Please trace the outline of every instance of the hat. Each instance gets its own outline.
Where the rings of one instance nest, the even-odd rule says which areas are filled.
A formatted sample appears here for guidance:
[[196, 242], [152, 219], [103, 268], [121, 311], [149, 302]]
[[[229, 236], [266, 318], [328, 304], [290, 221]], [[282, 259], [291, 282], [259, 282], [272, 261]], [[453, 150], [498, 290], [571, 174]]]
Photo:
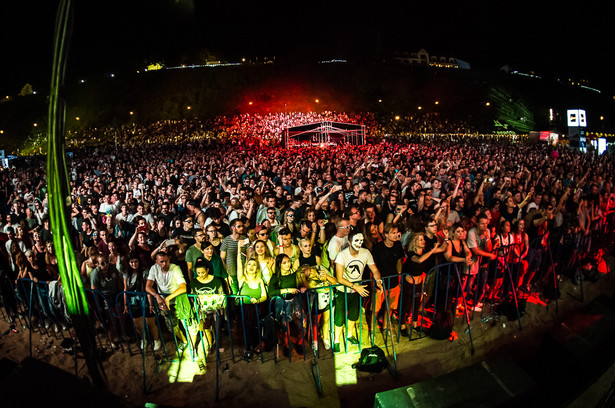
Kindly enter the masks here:
[[257, 234], [264, 229], [266, 229], [266, 227], [261, 224], [260, 224], [255, 227], [255, 233]]

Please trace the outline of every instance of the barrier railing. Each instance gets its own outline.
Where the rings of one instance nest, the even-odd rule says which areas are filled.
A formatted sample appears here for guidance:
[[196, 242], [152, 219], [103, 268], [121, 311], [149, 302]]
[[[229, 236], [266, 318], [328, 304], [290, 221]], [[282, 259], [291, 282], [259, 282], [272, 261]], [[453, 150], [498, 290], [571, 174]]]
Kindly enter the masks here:
[[[484, 301], [485, 305], [478, 315], [483, 321], [497, 312], [493, 299], [510, 300], [518, 322], [519, 330], [523, 330], [520, 303], [525, 295], [520, 285], [540, 282], [558, 292], [558, 275], [570, 267], [556, 257], [554, 262], [553, 253], [571, 252], [570, 263], [574, 264], [584, 249], [612, 251], [612, 234], [606, 233], [615, 220], [610, 214], [593, 233], [591, 242], [584, 240], [581, 234], [568, 234], [569, 241], [552, 237], [538, 237], [531, 241], [525, 258], [518, 243], [497, 248], [497, 258], [489, 261], [477, 260], [481, 266], [475, 279], [468, 280], [457, 263], [438, 264], [428, 272], [424, 282], [416, 283], [415, 277], [405, 274], [383, 278], [384, 294], [377, 293], [374, 280], [364, 280], [357, 283], [369, 285], [370, 296], [358, 299], [357, 331], [350, 333], [349, 306], [356, 307], [347, 292], [334, 285], [305, 290], [295, 295], [295, 301], [278, 296], [253, 305], [246, 296], [226, 295], [224, 307], [209, 311], [197, 295], [188, 294], [190, 309], [189, 316], [181, 319], [180, 329], [187, 340], [184, 344], [176, 332], [168, 327], [168, 318], [146, 292], [121, 292], [109, 300], [99, 291], [86, 289], [92, 312], [92, 328], [98, 327], [96, 335], [98, 346], [105, 350], [104, 341], [129, 355], [141, 354], [143, 361], [143, 389], [147, 392], [148, 355], [167, 363], [173, 354], [168, 344], [175, 343], [175, 356], [182, 359], [184, 346], [192, 360], [206, 357], [211, 350], [216, 352], [216, 371], [220, 369], [222, 340], [229, 349], [231, 362], [236, 363], [238, 358], [250, 362], [255, 355], [263, 364], [271, 351], [274, 362], [279, 362], [284, 347], [288, 348], [287, 358], [291, 361], [293, 338], [305, 362], [309, 356], [316, 361], [324, 356], [318, 341], [330, 347], [332, 357], [336, 341], [343, 346], [346, 353], [349, 349], [348, 337], [357, 336], [359, 352], [364, 342], [363, 322], [368, 324], [368, 344], [376, 344], [377, 326], [381, 328], [382, 340], [397, 367], [396, 343], [401, 341], [402, 326], [409, 327], [408, 336], [410, 340], [425, 337], [430, 318], [432, 325], [438, 322], [440, 315], [462, 316], [473, 354], [472, 324], [479, 309], [478, 304]], [[30, 331], [74, 341], [59, 282], [35, 282], [28, 279], [19, 279], [14, 287], [10, 281], [2, 285], [0, 319], [21, 325]], [[329, 302], [320, 304], [319, 295], [328, 295]], [[551, 297], [558, 313], [558, 297], [556, 293]], [[455, 315], [458, 303], [463, 306], [463, 314]], [[398, 300], [392, 293], [396, 284], [399, 288]], [[529, 286], [529, 296], [541, 288]], [[384, 309], [384, 317], [378, 319], [378, 313]], [[207, 329], [203, 330], [204, 319], [208, 320]], [[414, 320], [417, 324], [416, 333], [412, 328]], [[396, 307], [391, 307], [391, 300], [396, 300]], [[135, 343], [138, 351], [133, 354]], [[158, 362], [151, 365], [158, 369]]]

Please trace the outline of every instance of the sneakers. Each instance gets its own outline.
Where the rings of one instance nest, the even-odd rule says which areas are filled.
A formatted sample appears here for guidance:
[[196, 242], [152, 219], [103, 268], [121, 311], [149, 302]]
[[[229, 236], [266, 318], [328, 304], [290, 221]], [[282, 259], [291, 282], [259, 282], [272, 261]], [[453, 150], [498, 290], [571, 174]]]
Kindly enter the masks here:
[[162, 346], [161, 344], [161, 340], [154, 340], [154, 351], [158, 351], [160, 350]]
[[484, 304], [482, 302], [478, 302], [477, 304], [470, 308], [474, 311], [482, 311], [483, 309]]
[[334, 343], [333, 347], [333, 351], [336, 353], [339, 353], [340, 351], [340, 343]]
[[331, 344], [329, 339], [323, 339], [323, 342], [325, 350], [329, 350], [331, 348]]
[[197, 374], [199, 375], [202, 375], [206, 373], [206, 363], [204, 359], [199, 359], [197, 363], [198, 370]]
[[140, 349], [142, 350], [146, 348], [147, 344], [146, 340], [144, 339], [143, 338], [140, 342]]
[[357, 339], [353, 336], [349, 337], [348, 336], [347, 340], [350, 344], [354, 345], [358, 345], [359, 343]]
[[312, 343], [312, 347], [314, 351], [318, 351], [318, 343], [317, 341], [313, 341]]

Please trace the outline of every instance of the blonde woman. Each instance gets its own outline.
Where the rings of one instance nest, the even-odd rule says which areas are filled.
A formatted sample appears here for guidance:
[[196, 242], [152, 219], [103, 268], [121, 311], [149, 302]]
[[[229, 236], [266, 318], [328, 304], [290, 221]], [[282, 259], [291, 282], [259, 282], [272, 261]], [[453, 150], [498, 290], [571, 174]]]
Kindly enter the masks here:
[[296, 271], [300, 266], [305, 265], [314, 266], [321, 265], [321, 258], [315, 253], [313, 253], [312, 248], [313, 248], [311, 240], [307, 238], [303, 238], [299, 240], [298, 246], [300, 250], [298, 258], [294, 260], [293, 267]]
[[447, 245], [446, 240], [439, 245], [437, 244], [432, 248], [426, 248], [425, 234], [421, 232], [412, 235], [407, 249], [407, 259], [402, 268], [402, 273], [405, 275], [406, 285], [404, 285], [403, 303], [401, 332], [404, 336], [408, 335], [408, 328], [405, 326], [418, 319], [418, 312], [422, 303], [423, 285], [430, 266], [434, 263], [428, 261], [437, 254], [444, 252]]
[[257, 315], [258, 308], [258, 316], [264, 316], [266, 309], [267, 291], [258, 260], [254, 257], [247, 257], [244, 262], [242, 251], [242, 247], [249, 245], [249, 239], [245, 239], [238, 242], [237, 269], [238, 292], [237, 295], [241, 296], [240, 301], [243, 305], [244, 320], [247, 342], [246, 346], [248, 353], [255, 352], [260, 352]]

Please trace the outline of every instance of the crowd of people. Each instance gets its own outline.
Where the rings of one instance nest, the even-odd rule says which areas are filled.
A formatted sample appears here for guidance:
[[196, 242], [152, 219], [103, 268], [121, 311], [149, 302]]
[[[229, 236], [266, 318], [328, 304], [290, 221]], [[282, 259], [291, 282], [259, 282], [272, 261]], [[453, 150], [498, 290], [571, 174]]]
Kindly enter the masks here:
[[[272, 146], [281, 144], [283, 132], [288, 128], [323, 121], [339, 122], [366, 125], [366, 138], [372, 141], [395, 135], [406, 137], [420, 135], [469, 134], [477, 132], [464, 120], [448, 118], [441, 114], [425, 112], [413, 115], [396, 116], [389, 114], [378, 114], [367, 112], [351, 114], [326, 111], [321, 113], [311, 112], [297, 112], [261, 114], [257, 113], [247, 113], [230, 116], [218, 116], [209, 120], [199, 119], [167, 120], [144, 124], [135, 122], [123, 125], [72, 130], [67, 130], [66, 141], [68, 150], [101, 145], [115, 146], [119, 148], [132, 148], [148, 144], [186, 143], [203, 141], [208, 142], [235, 140], [259, 145]], [[28, 154], [39, 154], [46, 149], [46, 132], [36, 132], [26, 142], [22, 151]]]
[[[424, 304], [432, 300], [435, 283], [430, 273], [438, 264], [457, 264], [460, 274], [451, 298], [452, 310], [480, 310], [486, 302], [503, 302], [513, 290], [520, 296], [541, 290], [547, 272], [542, 254], [548, 246], [558, 267], [550, 271], [565, 277], [571, 262], [570, 241], [581, 254], [592, 252], [594, 232], [610, 228], [608, 215], [615, 209], [614, 162], [612, 155], [590, 155], [569, 148], [473, 138], [379, 143], [328, 147], [283, 148], [222, 138], [215, 141], [173, 139], [173, 143], [160, 143], [168, 136], [194, 132], [189, 122], [158, 123], [159, 132], [141, 135], [131, 149], [118, 149], [107, 140], [94, 147], [76, 149], [69, 160], [72, 240], [84, 285], [112, 300], [124, 291], [150, 294], [146, 303], [124, 296], [124, 312], [137, 317], [145, 312], [154, 349], [160, 349], [160, 334], [152, 318], [161, 309], [180, 349], [187, 348], [189, 333], [204, 332], [207, 345], [212, 346], [213, 304], [222, 305], [227, 294], [245, 305], [248, 345], [253, 352], [264, 347], [256, 330], [256, 310], [261, 317], [270, 310], [291, 328], [292, 336], [280, 336], [278, 343], [286, 355], [303, 352], [307, 338], [311, 347], [339, 350], [345, 345], [359, 343], [355, 325], [365, 306], [368, 320], [385, 330], [397, 318], [403, 335], [409, 335]], [[21, 278], [49, 282], [58, 281], [59, 275], [48, 214], [44, 157], [30, 157], [26, 163], [0, 172], [2, 224], [0, 253], [12, 286]], [[181, 327], [182, 294], [193, 294], [209, 305], [194, 326]], [[270, 122], [256, 127], [252, 116], [228, 126], [229, 134], [249, 134], [251, 128], [271, 134]], [[305, 292], [313, 293], [314, 327], [306, 328], [301, 319], [306, 310]], [[505, 279], [504, 266], [514, 264], [514, 278]], [[277, 126], [282, 126], [289, 117], [280, 114]], [[112, 344], [118, 335], [111, 333]]]

